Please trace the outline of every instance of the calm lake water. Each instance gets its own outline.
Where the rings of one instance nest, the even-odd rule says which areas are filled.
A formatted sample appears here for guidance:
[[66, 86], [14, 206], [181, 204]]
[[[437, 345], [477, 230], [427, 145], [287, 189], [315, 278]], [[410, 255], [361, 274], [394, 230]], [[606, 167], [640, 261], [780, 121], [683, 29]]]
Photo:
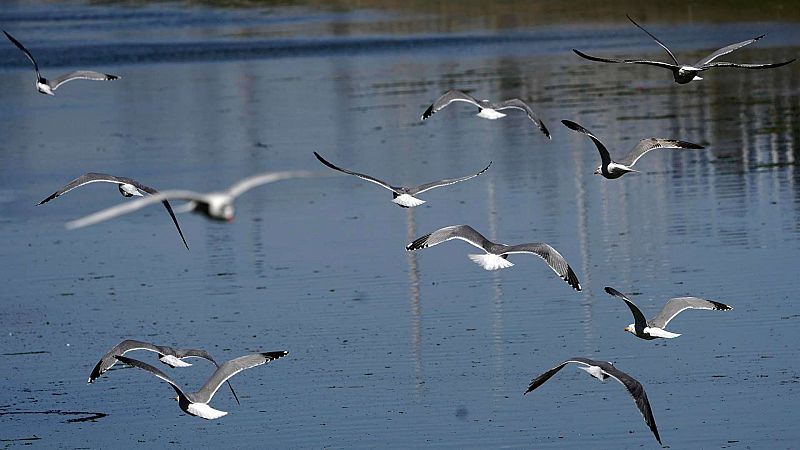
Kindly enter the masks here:
[[[771, 3], [757, 11], [683, 7], [556, 9], [516, 2], [493, 11], [476, 3], [438, 9], [418, 3], [288, 3], [235, 9], [215, 3], [8, 1], [0, 11], [0, 24], [34, 52], [46, 77], [80, 66], [123, 76], [115, 83], [72, 82], [51, 98], [35, 92], [33, 72], [22, 54], [3, 38], [0, 42], [0, 273], [0, 380], [0, 447], [80, 448], [140, 447], [316, 448], [437, 447], [464, 448], [655, 448], [657, 444], [624, 389], [612, 380], [603, 384], [570, 366], [529, 396], [522, 394], [531, 378], [573, 355], [613, 361], [645, 385], [664, 444], [672, 448], [793, 448], [800, 437], [795, 410], [800, 398], [800, 307], [797, 301], [800, 233], [800, 64], [764, 71], [721, 69], [705, 73], [703, 81], [679, 87], [662, 68], [595, 64], [572, 55], [572, 47], [608, 57], [666, 57], [659, 47], [624, 18], [628, 12], [689, 61], [724, 45], [768, 32], [764, 39], [729, 56], [731, 61], [762, 62], [795, 58], [800, 49], [797, 13]], [[477, 172], [492, 160], [493, 166], [479, 178], [421, 195], [428, 203], [409, 211], [392, 205], [390, 193], [354, 177], [336, 176], [271, 184], [239, 197], [235, 222], [220, 224], [187, 213], [179, 217], [191, 249], [187, 253], [163, 209], [156, 206], [91, 227], [68, 232], [63, 223], [125, 200], [110, 186], [90, 185], [40, 207], [35, 204], [65, 183], [89, 170], [131, 177], [159, 189], [215, 190], [260, 171], [298, 169], [327, 170], [312, 157], [315, 150], [335, 163], [397, 183], [413, 184]], [[241, 406], [223, 388], [212, 406], [231, 414], [210, 422], [181, 413], [167, 384], [137, 369], [117, 368], [90, 386], [85, 379], [101, 355], [124, 337], [208, 350], [220, 361], [254, 351], [289, 350], [290, 356], [232, 378]], [[475, 250], [460, 241], [409, 254], [403, 246], [420, 235], [461, 222], [505, 243], [549, 242], [571, 263], [585, 290], [575, 293], [537, 258], [515, 255], [513, 268], [487, 273], [466, 257]], [[602, 292], [605, 285], [624, 291], [651, 317], [669, 297], [695, 295], [731, 304], [731, 312], [687, 312], [669, 324], [678, 340], [642, 341], [621, 330], [633, 320], [624, 304]], [[591, 174], [600, 161], [592, 142], [560, 125], [560, 119], [576, 120], [594, 132], [619, 156], [645, 136], [669, 137], [702, 143], [708, 150], [652, 152], [636, 166], [643, 172], [612, 181]], [[554, 136], [550, 142], [517, 113], [498, 121], [476, 119], [473, 108], [457, 103], [421, 124], [418, 116], [439, 94], [456, 86], [483, 99], [523, 98], [542, 116]], [[190, 390], [203, 383], [213, 367], [200, 360], [190, 369], [163, 369]], [[151, 354], [130, 354], [152, 363]]]

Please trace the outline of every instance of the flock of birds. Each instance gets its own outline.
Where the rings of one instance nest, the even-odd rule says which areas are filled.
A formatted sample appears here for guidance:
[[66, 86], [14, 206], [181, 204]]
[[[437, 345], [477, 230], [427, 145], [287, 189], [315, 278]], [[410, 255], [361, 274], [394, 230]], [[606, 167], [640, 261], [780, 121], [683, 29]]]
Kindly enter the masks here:
[[[228, 380], [241, 371], [261, 365], [287, 355], [286, 351], [248, 354], [219, 365], [206, 351], [197, 349], [180, 349], [132, 340], [124, 340], [103, 356], [92, 371], [88, 382], [92, 383], [119, 361], [149, 372], [172, 386], [176, 393], [179, 407], [188, 414], [208, 419], [216, 419], [228, 413], [209, 407], [209, 402], [222, 384], [227, 383], [237, 402], [238, 398]], [[191, 211], [205, 215], [209, 219], [229, 221], [234, 219], [234, 202], [237, 197], [255, 187], [286, 179], [321, 176], [320, 172], [302, 171], [284, 171], [260, 174], [241, 180], [225, 190], [207, 193], [184, 190], [158, 191], [130, 178], [91, 172], [76, 178], [40, 202], [44, 204], [76, 188], [98, 182], [116, 184], [122, 196], [142, 198], [105, 209], [67, 223], [67, 228], [80, 228], [135, 211], [155, 203], [163, 203], [188, 251], [189, 247], [169, 201], [184, 201], [178, 212]], [[414, 251], [452, 240], [462, 240], [482, 250], [484, 254], [470, 254], [469, 258], [486, 270], [504, 269], [515, 265], [508, 260], [509, 255], [523, 253], [539, 256], [560, 277], [578, 292], [582, 289], [578, 277], [562, 255], [547, 243], [530, 243], [509, 245], [492, 242], [468, 225], [455, 225], [442, 228], [420, 237], [407, 245], [406, 251]], [[576, 54], [589, 60], [610, 63], [643, 64], [671, 69], [676, 83], [683, 84], [702, 79], [698, 74], [715, 67], [734, 67], [750, 69], [761, 69], [778, 67], [791, 63], [794, 59], [777, 63], [747, 64], [715, 61], [720, 57], [759, 40], [761, 36], [724, 47], [691, 65], [680, 64], [667, 46], [628, 16], [631, 22], [653, 38], [670, 56], [674, 64], [648, 60], [600, 58], [572, 49]], [[675, 338], [681, 335], [664, 330], [668, 323], [685, 309], [730, 310], [730, 306], [714, 301], [693, 297], [671, 298], [654, 318], [648, 321], [635, 304], [622, 293], [610, 287], [605, 287], [607, 293], [624, 301], [632, 313], [635, 321], [624, 329], [642, 339]], [[633, 398], [646, 423], [660, 444], [661, 440], [645, 390], [635, 378], [618, 369], [611, 362], [575, 357], [566, 360], [533, 379], [524, 393], [533, 391], [570, 363], [574, 363], [594, 377], [602, 381], [610, 377], [621, 383]], [[609, 179], [616, 179], [630, 172], [637, 172], [632, 167], [645, 154], [656, 149], [704, 149], [701, 145], [676, 139], [649, 138], [640, 140], [627, 155], [615, 161], [599, 138], [574, 121], [562, 120], [565, 127], [590, 137], [599, 152], [601, 163], [594, 173]], [[425, 120], [454, 102], [466, 102], [478, 108], [478, 117], [494, 120], [505, 116], [504, 110], [521, 110], [547, 138], [551, 138], [549, 130], [528, 104], [516, 98], [495, 103], [487, 100], [479, 100], [464, 92], [454, 89], [442, 94], [422, 115], [420, 120]], [[161, 362], [172, 367], [190, 367], [185, 358], [202, 358], [212, 363], [218, 368], [197, 392], [186, 392], [160, 370], [146, 363], [124, 356], [128, 352], [142, 350], [156, 353]], [[410, 208], [426, 203], [418, 195], [429, 190], [469, 180], [487, 171], [492, 163], [476, 173], [456, 178], [444, 179], [412, 187], [394, 186], [375, 177], [338, 167], [314, 151], [314, 156], [323, 164], [331, 169], [374, 183], [392, 192], [394, 203], [401, 207]], [[31, 53], [16, 39], [4, 31], [8, 39], [26, 55], [33, 65], [37, 75], [36, 88], [40, 93], [51, 95], [63, 84], [76, 79], [100, 81], [117, 80], [118, 76], [83, 70], [68, 73], [52, 80], [44, 79]]]

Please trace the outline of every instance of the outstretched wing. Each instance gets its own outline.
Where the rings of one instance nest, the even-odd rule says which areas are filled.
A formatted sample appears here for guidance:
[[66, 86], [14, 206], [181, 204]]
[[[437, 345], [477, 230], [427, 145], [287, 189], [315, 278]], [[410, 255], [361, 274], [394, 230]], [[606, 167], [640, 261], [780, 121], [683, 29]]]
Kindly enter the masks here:
[[675, 63], [678, 67], [680, 64], [677, 60], [674, 55], [667, 46], [652, 34], [641, 26], [636, 22], [628, 15], [626, 13], [626, 17], [636, 26], [647, 34], [659, 45], [669, 54], [671, 58]]
[[643, 155], [652, 150], [665, 148], [692, 149], [703, 149], [704, 147], [700, 145], [685, 141], [661, 138], [647, 138], [639, 141], [629, 153], [616, 162], [630, 167], [634, 165]]
[[775, 63], [753, 64], [722, 62], [711, 63], [704, 66], [704, 69], [715, 67], [730, 67], [750, 69], [764, 69], [780, 67], [791, 63], [795, 61], [795, 58], [787, 61]]
[[179, 386], [166, 375], [158, 369], [144, 362], [123, 356], [115, 356], [116, 359], [122, 362], [130, 365], [136, 367], [143, 369], [151, 373], [157, 377], [170, 384], [179, 396], [186, 398], [184, 393]]
[[719, 57], [730, 53], [738, 49], [751, 44], [757, 41], [765, 36], [765, 34], [760, 35], [760, 36], [744, 41], [726, 46], [715, 51], [709, 55], [697, 61], [693, 66], [699, 68], [701, 68], [711, 62], [715, 59]]
[[681, 297], [670, 299], [659, 313], [648, 323], [652, 326], [660, 328], [664, 328], [671, 320], [681, 312], [687, 309], [720, 310], [731, 310], [731, 307], [722, 303], [695, 297]]
[[147, 350], [158, 353], [161, 350], [156, 346], [152, 344], [140, 341], [132, 340], [123, 340], [107, 352], [98, 362], [92, 371], [87, 382], [92, 383], [104, 373], [110, 369], [117, 361], [116, 356], [124, 355], [126, 353], [133, 350]]
[[634, 327], [638, 330], [644, 329], [647, 325], [647, 321], [645, 317], [639, 308], [623, 294], [615, 289], [610, 287], [605, 287], [604, 290], [610, 295], [620, 298], [624, 301], [631, 311], [634, 317], [635, 322]]
[[574, 272], [560, 253], [556, 251], [553, 247], [545, 243], [529, 243], [517, 245], [509, 246], [502, 254], [525, 253], [534, 254], [542, 258], [549, 265], [552, 270], [556, 273], [577, 291], [581, 291], [581, 287], [578, 279]]
[[[186, 248], [189, 250], [189, 248], [181, 229], [176, 216], [170, 204], [167, 200], [163, 200], [162, 204], [165, 208], [169, 214]], [[150, 187], [142, 184], [135, 180], [128, 178], [119, 178], [129, 184], [134, 185], [138, 189], [143, 191], [151, 195], [155, 195], [159, 192], [155, 189]]]
[[204, 403], [208, 403], [222, 384], [236, 374], [244, 370], [258, 366], [287, 355], [287, 351], [278, 351], [276, 352], [260, 353], [247, 355], [225, 362], [214, 372], [210, 378], [199, 391], [194, 394], [197, 400]]
[[446, 241], [454, 239], [463, 240], [474, 246], [486, 251], [494, 244], [468, 225], [455, 225], [442, 228], [419, 238], [406, 246], [406, 251], [412, 251], [433, 246]]
[[106, 182], [113, 183], [118, 185], [127, 183], [134, 180], [126, 180], [112, 175], [100, 173], [95, 173], [89, 172], [73, 180], [40, 202], [39, 205], [43, 204], [72, 190], [83, 185], [95, 182]]
[[37, 63], [30, 52], [17, 40], [7, 32], [4, 29], [3, 32], [10, 41], [19, 49], [24, 53], [34, 66], [35, 70], [37, 74], [37, 79], [42, 79], [41, 75], [39, 71], [39, 68]]
[[251, 189], [268, 183], [295, 178], [317, 177], [325, 175], [318, 172], [300, 170], [298, 171], [291, 171], [269, 172], [249, 177], [238, 182], [231, 186], [226, 192], [232, 197], [236, 197]]
[[374, 183], [380, 186], [397, 193], [400, 194], [401, 192], [387, 183], [371, 176], [351, 171], [347, 169], [341, 168], [333, 164], [326, 160], [319, 154], [315, 150], [314, 154], [317, 159], [325, 165], [332, 169], [348, 174], [353, 175], [364, 180]]
[[441, 96], [432, 104], [428, 107], [421, 117], [421, 120], [425, 120], [451, 103], [456, 101], [460, 101], [470, 103], [480, 108], [481, 108], [481, 104], [472, 96], [460, 90], [453, 89], [446, 92]]
[[613, 366], [612, 364], [604, 362], [598, 362], [598, 366], [607, 374], [618, 381], [623, 384], [633, 398], [644, 420], [652, 432], [660, 445], [661, 441], [653, 414], [645, 391], [641, 383], [632, 377]]
[[68, 73], [48, 81], [47, 83], [52, 90], [56, 90], [58, 87], [67, 82], [80, 79], [98, 81], [107, 81], [120, 79], [118, 76], [91, 71], [80, 70]]
[[489, 164], [482, 170], [475, 174], [458, 178], [440, 180], [424, 184], [417, 187], [409, 189], [409, 195], [415, 195], [436, 188], [457, 183], [463, 181], [476, 177], [486, 171], [492, 164], [491, 160]]
[[602, 166], [605, 167], [609, 165], [612, 161], [609, 152], [602, 142], [595, 136], [589, 131], [580, 125], [574, 122], [567, 120], [562, 120], [562, 123], [569, 128], [573, 130], [581, 133], [586, 135], [592, 139], [598, 150], [601, 158]]
[[521, 110], [525, 112], [530, 120], [537, 126], [544, 135], [550, 139], [552, 139], [549, 131], [542, 121], [533, 111], [528, 104], [521, 100], [516, 98], [497, 103], [492, 105], [493, 109], [500, 110], [512, 108]]
[[658, 61], [644, 60], [621, 59], [605, 58], [589, 55], [575, 49], [571, 49], [579, 56], [589, 60], [608, 63], [615, 63], [638, 64], [648, 65], [666, 68], [672, 70], [679, 70], [680, 66], [668, 63]]
[[558, 365], [536, 377], [530, 382], [528, 387], [524, 394], [526, 394], [536, 389], [547, 381], [569, 363], [573, 363], [582, 364], [587, 366], [596, 365], [594, 361], [586, 358], [576, 357], [564, 361]]
[[169, 199], [202, 202], [206, 201], [204, 195], [193, 191], [183, 190], [172, 190], [170, 191], [164, 191], [133, 201], [126, 202], [88, 215], [84, 217], [65, 223], [66, 228], [71, 229], [79, 228], [91, 225], [125, 214], [138, 210], [152, 204], [165, 201]]

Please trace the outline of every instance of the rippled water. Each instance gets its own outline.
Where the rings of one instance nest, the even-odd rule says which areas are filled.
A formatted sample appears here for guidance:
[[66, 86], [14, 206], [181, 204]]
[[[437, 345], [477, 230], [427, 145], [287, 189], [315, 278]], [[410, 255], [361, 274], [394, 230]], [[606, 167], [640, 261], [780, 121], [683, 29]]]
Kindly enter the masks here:
[[[307, 5], [246, 9], [129, 4], [106, 6], [18, 2], [0, 12], [0, 23], [34, 52], [46, 76], [79, 65], [122, 75], [119, 83], [69, 83], [54, 98], [37, 94], [25, 58], [6, 41], [0, 50], [0, 237], [2, 392], [0, 396], [0, 440], [3, 446], [98, 447], [124, 446], [333, 447], [580, 448], [626, 448], [657, 445], [623, 388], [613, 381], [603, 384], [570, 367], [532, 394], [522, 395], [530, 379], [571, 355], [611, 360], [645, 385], [664, 443], [673, 448], [791, 448], [800, 436], [792, 410], [799, 399], [797, 271], [800, 237], [800, 174], [797, 170], [800, 65], [765, 71], [712, 70], [702, 82], [678, 87], [664, 69], [593, 64], [573, 56], [571, 47], [609, 56], [662, 56], [657, 46], [625, 20], [586, 21], [506, 27], [404, 29], [420, 17], [436, 25], [435, 12], [386, 8], [328, 10]], [[36, 203], [74, 177], [90, 170], [128, 176], [160, 189], [215, 190], [258, 171], [293, 169], [327, 170], [312, 157], [314, 149], [333, 162], [397, 183], [413, 184], [476, 172], [493, 160], [492, 168], [476, 179], [421, 195], [428, 203], [409, 211], [394, 206], [389, 192], [349, 176], [280, 182], [247, 193], [237, 201], [237, 221], [220, 225], [189, 214], [179, 217], [191, 249], [187, 253], [164, 211], [156, 207], [88, 228], [67, 232], [64, 222], [124, 200], [109, 186], [87, 186], [40, 207]], [[84, 382], [100, 355], [124, 337], [168, 345], [205, 348], [222, 361], [251, 351], [290, 350], [290, 356], [233, 378], [242, 405], [220, 390], [212, 405], [231, 414], [211, 423], [180, 412], [167, 385], [140, 371], [119, 367], [90, 386]], [[771, 61], [796, 57], [800, 41], [797, 23], [740, 17], [710, 24], [675, 13], [667, 25], [648, 15], [647, 27], [690, 59], [716, 47], [769, 31], [768, 37], [736, 53], [736, 61]], [[456, 242], [409, 254], [406, 243], [439, 227], [463, 222], [502, 242], [549, 242], [572, 264], [585, 289], [576, 294], [537, 259], [517, 254], [514, 268], [486, 273], [466, 258], [472, 247]], [[686, 312], [668, 328], [684, 336], [670, 341], [641, 341], [621, 331], [632, 320], [626, 306], [601, 290], [607, 284], [629, 294], [649, 316], [670, 296], [697, 295], [733, 305], [733, 312]], [[560, 119], [576, 120], [601, 137], [615, 155], [624, 154], [638, 139], [655, 135], [703, 143], [709, 150], [651, 153], [636, 166], [644, 172], [609, 181], [591, 174], [600, 161], [590, 140], [561, 126]], [[518, 114], [498, 121], [477, 120], [471, 107], [453, 105], [422, 124], [418, 116], [435, 97], [453, 86], [493, 99], [518, 96], [531, 102], [554, 134], [550, 142]], [[201, 361], [193, 368], [168, 371], [188, 388], [202, 384], [212, 368]], [[375, 32], [376, 24], [400, 24]]]

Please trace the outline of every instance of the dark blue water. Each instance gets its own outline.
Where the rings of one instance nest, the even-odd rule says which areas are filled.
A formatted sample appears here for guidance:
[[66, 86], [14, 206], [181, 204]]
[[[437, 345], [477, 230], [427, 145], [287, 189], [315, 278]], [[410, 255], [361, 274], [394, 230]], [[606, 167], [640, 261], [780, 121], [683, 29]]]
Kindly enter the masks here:
[[[530, 379], [572, 355], [611, 360], [645, 385], [664, 443], [672, 448], [792, 448], [799, 435], [792, 410], [799, 399], [797, 261], [800, 256], [799, 65], [764, 71], [719, 70], [688, 86], [673, 85], [670, 73], [653, 67], [597, 65], [573, 56], [572, 47], [608, 56], [662, 57], [658, 47], [626, 21], [599, 23], [403, 33], [401, 27], [369, 32], [375, 24], [412, 22], [420, 13], [391, 10], [328, 10], [291, 6], [251, 9], [28, 3], [9, 4], [0, 14], [0, 24], [34, 51], [46, 77], [79, 66], [122, 75], [117, 83], [70, 82], [52, 98], [35, 93], [33, 71], [9, 42], [0, 51], [0, 197], [1, 365], [0, 438], [4, 446], [81, 447], [311, 447], [628, 448], [657, 445], [624, 389], [612, 380], [603, 385], [570, 366], [532, 394], [522, 395]], [[326, 170], [311, 153], [400, 185], [475, 173], [492, 160], [492, 168], [476, 179], [421, 195], [428, 203], [409, 211], [394, 206], [389, 192], [351, 176], [285, 181], [251, 191], [239, 198], [234, 223], [214, 223], [190, 214], [179, 217], [192, 251], [186, 252], [165, 211], [156, 206], [78, 231], [64, 230], [64, 222], [124, 201], [110, 186], [90, 185], [40, 207], [35, 204], [71, 179], [90, 170], [128, 176], [159, 189], [215, 190], [260, 171], [296, 169]], [[137, 369], [118, 368], [89, 386], [85, 380], [102, 353], [125, 337], [208, 350], [221, 361], [254, 351], [289, 350], [290, 356], [232, 378], [242, 405], [221, 389], [211, 405], [230, 414], [213, 422], [182, 414], [166, 384]], [[709, 25], [696, 19], [649, 27], [690, 61], [719, 46], [770, 31], [765, 39], [735, 53], [735, 61], [772, 61], [796, 57], [800, 40], [796, 23], [739, 20]], [[513, 268], [487, 273], [466, 258], [474, 249], [458, 241], [410, 254], [403, 250], [408, 241], [441, 227], [465, 222], [499, 242], [549, 242], [570, 262], [585, 289], [577, 294], [536, 258], [515, 255]], [[667, 327], [682, 337], [668, 341], [641, 341], [621, 330], [633, 320], [624, 304], [602, 292], [605, 285], [626, 292], [651, 317], [669, 297], [696, 295], [732, 305], [730, 313], [686, 312]], [[608, 181], [592, 174], [600, 159], [590, 140], [561, 126], [560, 119], [576, 120], [594, 132], [619, 156], [645, 136], [671, 137], [705, 144], [708, 150], [653, 152], [636, 165], [643, 172]], [[471, 107], [453, 105], [422, 124], [418, 117], [433, 99], [453, 86], [493, 100], [516, 96], [531, 102], [554, 135], [550, 142], [518, 114], [498, 121], [477, 120]], [[189, 369], [163, 369], [190, 390], [200, 385], [213, 369], [201, 360]], [[150, 354], [130, 355], [153, 363]]]

